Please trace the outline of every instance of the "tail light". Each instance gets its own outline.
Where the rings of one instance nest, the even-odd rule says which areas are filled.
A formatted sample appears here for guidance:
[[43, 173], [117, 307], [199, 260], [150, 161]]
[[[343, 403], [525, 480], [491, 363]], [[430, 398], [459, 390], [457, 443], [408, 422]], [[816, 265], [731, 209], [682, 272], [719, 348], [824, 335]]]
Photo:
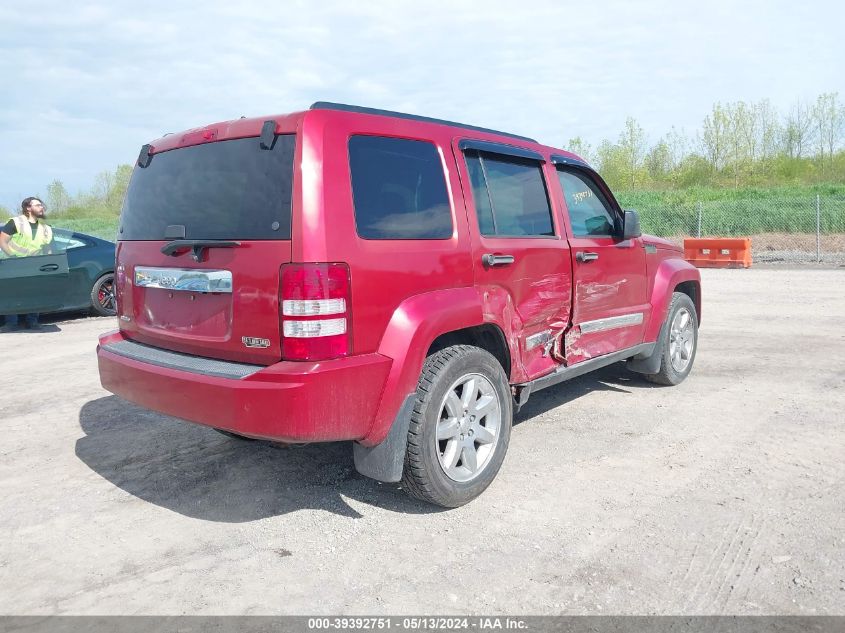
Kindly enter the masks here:
[[282, 336], [282, 357], [286, 360], [323, 360], [346, 356], [352, 353], [351, 334], [351, 288], [349, 267], [343, 263], [307, 263], [303, 264], [285, 264], [281, 270], [280, 295], [280, 313]]
[[124, 265], [118, 261], [115, 271], [113, 288], [115, 297], [115, 303], [116, 313], [119, 318], [123, 316], [124, 302], [124, 296], [126, 289], [126, 284], [127, 278]]

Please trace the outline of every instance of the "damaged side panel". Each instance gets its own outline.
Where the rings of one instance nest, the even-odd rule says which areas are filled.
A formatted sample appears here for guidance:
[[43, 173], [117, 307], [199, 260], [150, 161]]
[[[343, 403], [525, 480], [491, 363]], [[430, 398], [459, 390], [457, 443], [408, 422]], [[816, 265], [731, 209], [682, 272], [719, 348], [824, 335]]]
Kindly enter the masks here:
[[620, 242], [613, 237], [577, 237], [570, 240], [573, 256], [589, 252], [593, 257], [585, 261], [583, 257], [576, 257], [573, 273], [575, 287], [573, 307], [572, 326], [566, 333], [563, 353], [568, 364], [573, 364], [632, 347], [642, 343], [645, 324], [649, 319], [651, 308], [649, 301], [644, 248], [640, 238]]
[[551, 274], [540, 275], [529, 283], [524, 283], [528, 279], [522, 278], [512, 285], [503, 280], [500, 284], [489, 284], [479, 288], [485, 321], [499, 324], [506, 335], [512, 358], [511, 382], [523, 382], [552, 371], [562, 360], [556, 352], [568, 324], [571, 307], [571, 279], [567, 270]]
[[619, 326], [611, 330], [585, 333], [580, 325], [575, 325], [565, 334], [565, 356], [567, 364], [573, 364], [631, 347], [632, 334], [630, 330], [634, 325]]

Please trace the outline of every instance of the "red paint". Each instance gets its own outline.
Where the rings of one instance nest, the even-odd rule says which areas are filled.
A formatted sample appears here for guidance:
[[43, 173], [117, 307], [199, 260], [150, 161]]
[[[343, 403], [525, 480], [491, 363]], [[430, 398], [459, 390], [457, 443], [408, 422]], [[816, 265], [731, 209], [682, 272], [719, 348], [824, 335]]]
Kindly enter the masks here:
[[[120, 328], [128, 337], [139, 342], [180, 352], [232, 361], [266, 365], [280, 360], [279, 300], [280, 264], [290, 261], [290, 241], [242, 241], [238, 248], [207, 249], [201, 262], [193, 262], [189, 254], [173, 257], [162, 254], [160, 248], [169, 242], [120, 241], [117, 254], [118, 269], [122, 264], [126, 281], [120, 289], [119, 316], [129, 317], [130, 321], [120, 320]], [[192, 268], [200, 270], [228, 270], [232, 272], [232, 293], [208, 294], [169, 291], [163, 288], [137, 287], [132, 282], [136, 266], [171, 268]], [[265, 338], [271, 341], [271, 347], [264, 349], [246, 348], [241, 341], [243, 336]]]
[[291, 442], [352, 440], [365, 436], [374, 415], [383, 382], [392, 362], [376, 353], [317, 363], [282, 362], [242, 380], [225, 379], [159, 367], [118, 356], [102, 349], [102, 345], [124, 337], [113, 334], [103, 336], [97, 351], [101, 381], [104, 388], [126, 399], [163, 413], [212, 427], [225, 429], [248, 436]]
[[[282, 266], [279, 302], [282, 306], [282, 333], [286, 320], [291, 324], [316, 325], [332, 321], [343, 321], [345, 331], [339, 334], [302, 338], [282, 336], [282, 357], [286, 360], [325, 360], [347, 356], [352, 352], [351, 341], [351, 305], [349, 271], [347, 264], [337, 263], [308, 263], [306, 264], [286, 264]], [[323, 314], [303, 315], [294, 311], [290, 314], [285, 313], [285, 303], [304, 303], [327, 300], [343, 301], [344, 309], [339, 308]]]
[[695, 303], [699, 324], [701, 323], [702, 313], [700, 281], [700, 272], [687, 262], [680, 258], [672, 251], [658, 249], [656, 254], [650, 255], [648, 264], [649, 278], [651, 285], [649, 295], [652, 308], [652, 317], [646, 324], [644, 338], [646, 342], [655, 341], [668, 309], [672, 294], [679, 285], [686, 282], [692, 282], [697, 288]]
[[[625, 242], [612, 238], [573, 238], [563, 197], [550, 155], [573, 155], [524, 140], [430, 122], [341, 111], [316, 110], [288, 115], [234, 120], [191, 130], [153, 141], [154, 154], [191, 145], [260, 136], [265, 119], [275, 120], [277, 133], [296, 133], [290, 241], [243, 241], [238, 248], [206, 249], [203, 261], [194, 263], [187, 253], [174, 258], [161, 254], [162, 242], [119, 242], [117, 286], [121, 331], [102, 337], [98, 355], [103, 387], [131, 401], [174, 416], [252, 436], [287, 441], [358, 440], [367, 445], [378, 444], [387, 435], [405, 397], [414, 391], [429, 348], [438, 336], [478, 326], [495, 327], [506, 344], [511, 366], [505, 368], [512, 384], [524, 383], [555, 370], [562, 361], [573, 363], [655, 339], [674, 288], [683, 281], [699, 282], [698, 272], [663, 242], [645, 236]], [[367, 134], [421, 140], [434, 144], [441, 158], [452, 212], [453, 234], [445, 240], [365, 240], [356, 235], [347, 147], [350, 136]], [[555, 236], [539, 238], [494, 238], [480, 236], [467, 168], [457, 143], [466, 138], [527, 148], [544, 156], [543, 172], [551, 203]], [[318, 355], [338, 358], [319, 360], [284, 339], [281, 302], [285, 297], [285, 265], [341, 264], [348, 283], [339, 291], [347, 301], [348, 331], [340, 344], [320, 350]], [[107, 343], [121, 338], [186, 354], [265, 366], [244, 380], [231, 380], [168, 369], [123, 358], [102, 349]], [[233, 293], [205, 294], [176, 293], [132, 285], [135, 266], [231, 270]], [[642, 325], [582, 336], [579, 323], [642, 311]], [[513, 255], [512, 265], [491, 268], [481, 263], [484, 254]], [[598, 252], [599, 260], [588, 264], [574, 261], [580, 251]], [[243, 337], [269, 340], [267, 348], [245, 348]], [[529, 337], [548, 333], [550, 343], [528, 346]], [[653, 244], [655, 253], [645, 253], [645, 243]]]
[[643, 325], [581, 334], [577, 351], [566, 358], [569, 364], [637, 345], [643, 341], [644, 325], [652, 309], [648, 302], [645, 254], [641, 238], [621, 242], [609, 237], [594, 238], [578, 237], [569, 240], [575, 257], [580, 252], [598, 253], [598, 260], [574, 263], [575, 291], [573, 315], [573, 322], [577, 327], [582, 323], [630, 314], [643, 313]]

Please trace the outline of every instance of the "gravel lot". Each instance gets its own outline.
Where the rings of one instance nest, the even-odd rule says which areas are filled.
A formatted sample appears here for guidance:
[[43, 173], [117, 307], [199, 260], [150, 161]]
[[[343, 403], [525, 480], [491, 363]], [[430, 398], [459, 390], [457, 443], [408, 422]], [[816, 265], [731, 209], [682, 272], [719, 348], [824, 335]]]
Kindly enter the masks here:
[[88, 318], [57, 321], [49, 332], [0, 334], [4, 353], [0, 365], [7, 385], [1, 407], [0, 614], [845, 614], [845, 270], [703, 270], [705, 301], [699, 352], [691, 377], [676, 389], [652, 386], [618, 365], [534, 395], [516, 419], [506, 464], [489, 490], [467, 507], [446, 511], [418, 504], [396, 488], [357, 476], [348, 444], [329, 444], [293, 448], [229, 439], [210, 430], [140, 409], [106, 393], [99, 385], [94, 350], [98, 333], [114, 327], [112, 319]]

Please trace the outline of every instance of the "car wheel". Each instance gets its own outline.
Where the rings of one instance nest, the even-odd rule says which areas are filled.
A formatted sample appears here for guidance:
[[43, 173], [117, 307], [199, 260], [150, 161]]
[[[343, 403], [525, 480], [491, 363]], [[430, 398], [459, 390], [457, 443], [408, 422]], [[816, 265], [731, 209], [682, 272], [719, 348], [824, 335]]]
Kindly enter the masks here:
[[91, 303], [93, 311], [97, 314], [103, 316], [116, 316], [116, 303], [114, 287], [114, 273], [108, 273], [98, 278], [91, 291]]
[[506, 375], [500, 363], [489, 353], [476, 347], [460, 345], [446, 348], [427, 357], [417, 388], [415, 404], [411, 415], [402, 483], [403, 488], [412, 496], [443, 507], [458, 507], [474, 499], [486, 489], [498, 473], [507, 451], [512, 423], [512, 400]]
[[695, 306], [688, 295], [677, 292], [673, 294], [665, 325], [661, 330], [661, 362], [659, 372], [645, 375], [646, 379], [657, 384], [670, 385], [676, 385], [682, 382], [690, 372], [696, 355], [698, 334], [698, 321]]

